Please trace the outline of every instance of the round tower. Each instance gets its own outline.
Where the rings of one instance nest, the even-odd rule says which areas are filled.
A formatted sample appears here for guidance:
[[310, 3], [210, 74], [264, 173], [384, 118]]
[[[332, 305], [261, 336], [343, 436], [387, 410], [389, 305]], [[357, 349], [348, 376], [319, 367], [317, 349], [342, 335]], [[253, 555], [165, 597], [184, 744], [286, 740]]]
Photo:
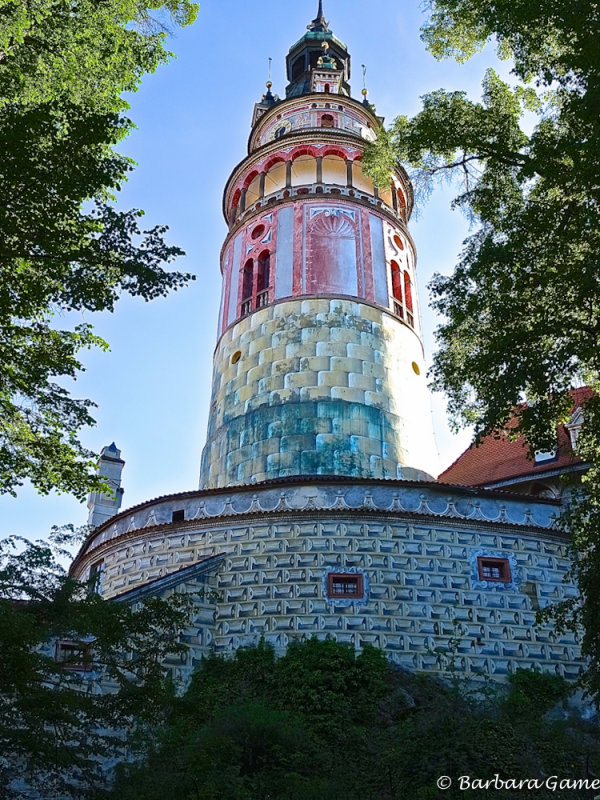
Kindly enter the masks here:
[[202, 457], [200, 488], [213, 488], [296, 475], [330, 475], [354, 477], [428, 479], [437, 472], [428, 390], [426, 385], [416, 282], [416, 250], [407, 228], [413, 201], [411, 184], [400, 166], [384, 190], [378, 190], [361, 169], [365, 143], [373, 140], [382, 121], [365, 97], [362, 102], [350, 97], [351, 58], [346, 47], [331, 33], [320, 9], [306, 33], [288, 53], [286, 100], [273, 95], [270, 81], [263, 99], [255, 106], [247, 156], [234, 170], [225, 187], [223, 209], [229, 228], [220, 259], [223, 281], [207, 442]]
[[281, 653], [295, 640], [332, 638], [357, 649], [373, 645], [407, 669], [438, 671], [442, 653], [456, 653], [455, 668], [475, 677], [484, 674], [501, 680], [519, 668], [540, 668], [575, 679], [582, 663], [575, 635], [534, 625], [540, 604], [572, 597], [575, 589], [564, 577], [570, 567], [568, 535], [555, 527], [558, 502], [427, 480], [436, 470], [415, 283], [415, 250], [406, 226], [412, 207], [411, 185], [400, 167], [379, 193], [361, 170], [362, 151], [381, 123], [370, 103], [350, 98], [350, 55], [329, 30], [320, 6], [318, 15], [287, 56], [288, 86], [284, 101], [269, 90], [255, 108], [247, 157], [235, 168], [225, 190], [224, 209], [230, 227], [222, 252], [223, 285], [210, 422], [199, 490], [159, 497], [115, 514], [90, 531], [70, 572], [107, 598], [134, 604], [146, 597], [187, 591], [195, 597], [196, 613], [181, 638], [190, 648], [169, 665], [175, 677], [186, 682], [199, 658], [214, 652], [228, 654], [264, 640]]

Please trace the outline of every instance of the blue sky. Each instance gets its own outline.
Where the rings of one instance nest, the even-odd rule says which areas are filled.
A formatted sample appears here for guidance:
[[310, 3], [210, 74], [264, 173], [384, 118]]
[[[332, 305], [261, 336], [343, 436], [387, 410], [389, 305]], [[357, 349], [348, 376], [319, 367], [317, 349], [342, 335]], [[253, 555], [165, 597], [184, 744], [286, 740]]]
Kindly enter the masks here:
[[[221, 211], [222, 189], [232, 169], [245, 156], [253, 105], [264, 92], [269, 57], [273, 57], [273, 91], [285, 94], [285, 55], [315, 15], [318, 0], [263, 0], [258, 4], [241, 0], [202, 0], [198, 18], [193, 27], [176, 32], [169, 45], [177, 57], [146, 80], [131, 100], [130, 116], [138, 127], [119, 149], [139, 163], [117, 201], [124, 208], [144, 208], [148, 227], [161, 222], [170, 225], [169, 239], [188, 253], [177, 266], [199, 276], [190, 287], [151, 303], [124, 297], [113, 315], [85, 315], [110, 345], [110, 352], [85, 353], [86, 371], [72, 387], [75, 396], [95, 399], [97, 426], [83, 432], [83, 443], [96, 451], [115, 440], [126, 462], [123, 478], [125, 507], [165, 494], [196, 488], [201, 451], [205, 438], [220, 289], [219, 254], [226, 230]], [[325, 14], [335, 35], [348, 45], [353, 59], [353, 95], [359, 98], [362, 85], [361, 64], [366, 64], [369, 98], [389, 123], [397, 115], [418, 112], [421, 94], [438, 88], [461, 89], [478, 98], [484, 70], [497, 62], [489, 49], [464, 65], [435, 61], [418, 38], [425, 17], [419, 0], [325, 0]], [[418, 250], [419, 285], [428, 364], [434, 349], [435, 316], [428, 308], [427, 284], [434, 272], [451, 273], [469, 227], [460, 212], [450, 210], [452, 188], [438, 189], [410, 225]], [[53, 524], [85, 523], [88, 509], [68, 496], [40, 496], [25, 486], [16, 498], [0, 498], [0, 535], [44, 536]], [[432, 405], [441, 466], [446, 467], [470, 442], [469, 432], [454, 435], [448, 431], [443, 397], [434, 397]]]

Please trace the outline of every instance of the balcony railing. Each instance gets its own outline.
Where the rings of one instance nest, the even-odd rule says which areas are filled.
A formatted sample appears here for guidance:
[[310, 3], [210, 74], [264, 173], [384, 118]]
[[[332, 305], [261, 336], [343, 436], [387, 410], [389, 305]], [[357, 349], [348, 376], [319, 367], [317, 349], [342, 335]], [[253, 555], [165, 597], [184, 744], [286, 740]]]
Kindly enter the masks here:
[[252, 298], [248, 298], [248, 299], [242, 301], [241, 308], [241, 315], [244, 316], [249, 314], [252, 310]]
[[257, 293], [257, 308], [265, 307], [268, 303], [268, 289]]

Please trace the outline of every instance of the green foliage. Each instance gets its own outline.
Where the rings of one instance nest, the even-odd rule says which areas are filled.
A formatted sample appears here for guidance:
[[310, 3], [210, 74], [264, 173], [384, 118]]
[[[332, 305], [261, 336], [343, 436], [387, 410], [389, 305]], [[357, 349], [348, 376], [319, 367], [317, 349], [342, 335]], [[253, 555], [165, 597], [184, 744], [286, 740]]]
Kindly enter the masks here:
[[504, 703], [505, 710], [511, 715], [532, 720], [538, 720], [571, 693], [571, 688], [560, 676], [530, 670], [518, 669], [515, 673], [509, 676], [511, 691]]
[[[422, 800], [441, 796], [435, 785], [440, 775], [493, 777], [497, 771], [504, 776], [561, 774], [585, 777], [587, 767], [593, 769], [600, 759], [600, 739], [597, 730], [575, 720], [556, 722], [544, 721], [542, 713], [570, 691], [561, 678], [523, 672], [515, 676], [511, 693], [497, 688], [482, 706], [480, 693], [458, 682], [453, 688], [431, 677], [411, 674], [388, 663], [382, 652], [369, 647], [359, 655], [346, 645], [316, 640], [293, 644], [282, 658], [276, 659], [272, 649], [263, 643], [253, 650], [239, 650], [230, 661], [213, 657], [201, 663], [185, 696], [173, 701], [168, 723], [151, 746], [145, 762], [122, 769], [113, 791], [101, 796], [130, 800], [161, 800], [166, 796], [192, 800], [319, 800], [325, 797], [370, 800]], [[513, 712], [526, 702], [541, 704], [533, 716]], [[454, 799], [465, 795], [456, 786], [443, 795]], [[552, 795], [532, 791], [527, 797], [540, 798]], [[472, 791], [473, 798], [489, 797], [489, 793]]]
[[0, 493], [12, 492], [28, 478], [43, 493], [55, 488], [83, 496], [96, 482], [91, 457], [78, 441], [78, 430], [92, 422], [90, 401], [73, 399], [56, 381], [62, 376], [75, 378], [82, 367], [78, 355], [82, 348], [105, 345], [85, 323], [63, 331], [54, 322], [68, 311], [111, 311], [122, 292], [149, 300], [184, 285], [192, 276], [163, 268], [183, 251], [164, 242], [165, 226], [140, 229], [141, 211], [118, 211], [110, 204], [133, 164], [113, 149], [133, 125], [122, 113], [127, 106], [121, 94], [136, 89], [144, 73], [153, 71], [170, 56], [164, 45], [167, 20], [183, 25], [192, 22], [198, 8], [188, 0], [33, 0], [0, 2], [0, 189], [3, 199], [0, 222]]
[[137, 724], [157, 724], [172, 696], [172, 688], [166, 680], [162, 662], [167, 655], [184, 650], [178, 635], [188, 622], [192, 601], [189, 595], [175, 595], [167, 601], [153, 597], [134, 608], [124, 603], [108, 602], [67, 576], [58, 559], [66, 556], [61, 546], [78, 538], [77, 532], [59, 529], [47, 541], [34, 543], [13, 537], [0, 542], [0, 782], [2, 796], [16, 800], [22, 796], [14, 781], [23, 781], [46, 797], [82, 797], [89, 790], [106, 782], [100, 759], [111, 759], [124, 753], [124, 732], [131, 733]]
[[[481, 0], [432, 0], [424, 38], [435, 57], [468, 58], [490, 40], [495, 40], [501, 56], [511, 55], [518, 84], [511, 87], [491, 71], [484, 77], [482, 102], [474, 102], [461, 93], [438, 90], [423, 97], [423, 110], [412, 119], [400, 117], [368, 154], [369, 166], [382, 174], [399, 158], [413, 165], [417, 188], [426, 194], [437, 178], [455, 181], [459, 192], [455, 201], [479, 226], [467, 240], [453, 276], [435, 275], [431, 285], [434, 306], [445, 320], [437, 332], [439, 347], [432, 372], [434, 389], [446, 391], [455, 425], [474, 424], [477, 437], [501, 432], [517, 410], [517, 424], [508, 433], [526, 438], [533, 451], [555, 449], [557, 424], [567, 421], [572, 404], [568, 389], [584, 382], [597, 390], [599, 385], [600, 291], [600, 62], [596, 54], [600, 22], [596, 2], [501, 0], [492, 4]], [[600, 628], [597, 617], [600, 598], [599, 505], [600, 416], [594, 400], [586, 406], [579, 453], [593, 465], [586, 480], [586, 498], [562, 520], [574, 533], [575, 557], [572, 575], [582, 588], [582, 601], [569, 601], [556, 610], [562, 625], [585, 626], [583, 653], [591, 660], [586, 682], [600, 700]]]

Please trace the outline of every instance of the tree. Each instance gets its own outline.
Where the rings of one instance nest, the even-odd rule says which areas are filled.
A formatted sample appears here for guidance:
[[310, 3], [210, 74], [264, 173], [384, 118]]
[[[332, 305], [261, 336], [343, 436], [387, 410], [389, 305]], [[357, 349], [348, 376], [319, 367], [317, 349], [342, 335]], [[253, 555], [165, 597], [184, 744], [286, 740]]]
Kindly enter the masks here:
[[[445, 318], [437, 333], [439, 346], [433, 365], [433, 387], [448, 392], [450, 410], [456, 422], [474, 425], [477, 437], [501, 432], [516, 412], [518, 422], [511, 435], [525, 436], [533, 452], [555, 447], [556, 424], [567, 421], [571, 409], [570, 388], [583, 382], [598, 391], [600, 368], [600, 121], [600, 63], [597, 52], [600, 16], [596, 2], [564, 0], [519, 1], [433, 0], [423, 37], [435, 57], [465, 60], [493, 39], [501, 57], [511, 57], [517, 84], [511, 87], [490, 70], [484, 78], [482, 102], [470, 101], [464, 93], [439, 90], [424, 96], [422, 111], [412, 119], [399, 117], [371, 150], [367, 159], [380, 180], [396, 158], [411, 163], [418, 188], [428, 192], [435, 178], [457, 179], [461, 188], [454, 204], [466, 210], [479, 225], [467, 240], [453, 276], [435, 276], [431, 285], [434, 306]], [[584, 625], [583, 654], [592, 660], [584, 682], [600, 701], [600, 628], [597, 617], [600, 600], [600, 414], [597, 396], [588, 401], [578, 451], [592, 466], [585, 480], [586, 498], [562, 519], [574, 532], [574, 575], [582, 597], [559, 607], [558, 623], [575, 628]]]
[[[238, 650], [233, 659], [209, 658], [200, 665], [185, 696], [173, 699], [165, 725], [150, 743], [148, 755], [141, 763], [122, 766], [115, 787], [103, 796], [125, 800], [161, 800], [168, 795], [189, 800], [318, 800], [325, 797], [372, 800], [424, 799], [441, 797], [435, 783], [443, 774], [452, 777], [453, 787], [442, 795], [453, 798], [465, 797], [457, 782], [461, 775], [492, 777], [562, 775], [584, 778], [596, 767], [600, 753], [597, 729], [574, 718], [551, 722], [545, 714], [571, 692], [565, 681], [553, 675], [523, 671], [511, 676], [511, 687], [469, 687], [460, 682], [455, 689], [432, 676], [416, 675], [390, 664], [382, 652], [368, 647], [360, 654], [338, 642], [313, 640], [292, 644], [280, 660], [264, 642], [254, 649]], [[552, 797], [552, 792], [543, 787], [526, 793], [533, 798]], [[489, 791], [469, 791], [474, 798], [489, 797]], [[569, 796], [582, 799], [591, 793], [574, 791]], [[516, 796], [514, 792], [499, 792], [499, 796]]]
[[162, 711], [170, 699], [173, 687], [166, 681], [162, 661], [169, 654], [184, 650], [178, 636], [188, 621], [192, 597], [177, 594], [165, 601], [155, 596], [136, 606], [103, 600], [87, 586], [72, 580], [61, 567], [62, 545], [77, 538], [77, 532], [57, 528], [48, 541], [33, 543], [12, 538], [0, 542], [0, 796], [16, 800], [34, 788], [44, 797], [80, 797], [106, 783], [105, 765], [129, 753], [135, 727], [161, 720]]
[[0, 3], [0, 190], [3, 199], [0, 214], [0, 492], [12, 492], [28, 478], [41, 493], [55, 488], [83, 497], [90, 488], [99, 486], [91, 456], [78, 439], [80, 428], [93, 423], [90, 400], [73, 399], [57, 378], [74, 378], [82, 367], [78, 353], [83, 348], [107, 346], [86, 323], [62, 330], [54, 322], [68, 311], [111, 311], [123, 291], [149, 300], [185, 284], [192, 276], [163, 268], [183, 251], [165, 242], [166, 226], [140, 230], [141, 211], [119, 211], [111, 204], [133, 164], [113, 149], [133, 126], [124, 113], [127, 106], [122, 93], [135, 90], [144, 74], [153, 71], [171, 55], [165, 48], [166, 23], [185, 25], [193, 21], [198, 6], [188, 0], [6, 0]]

